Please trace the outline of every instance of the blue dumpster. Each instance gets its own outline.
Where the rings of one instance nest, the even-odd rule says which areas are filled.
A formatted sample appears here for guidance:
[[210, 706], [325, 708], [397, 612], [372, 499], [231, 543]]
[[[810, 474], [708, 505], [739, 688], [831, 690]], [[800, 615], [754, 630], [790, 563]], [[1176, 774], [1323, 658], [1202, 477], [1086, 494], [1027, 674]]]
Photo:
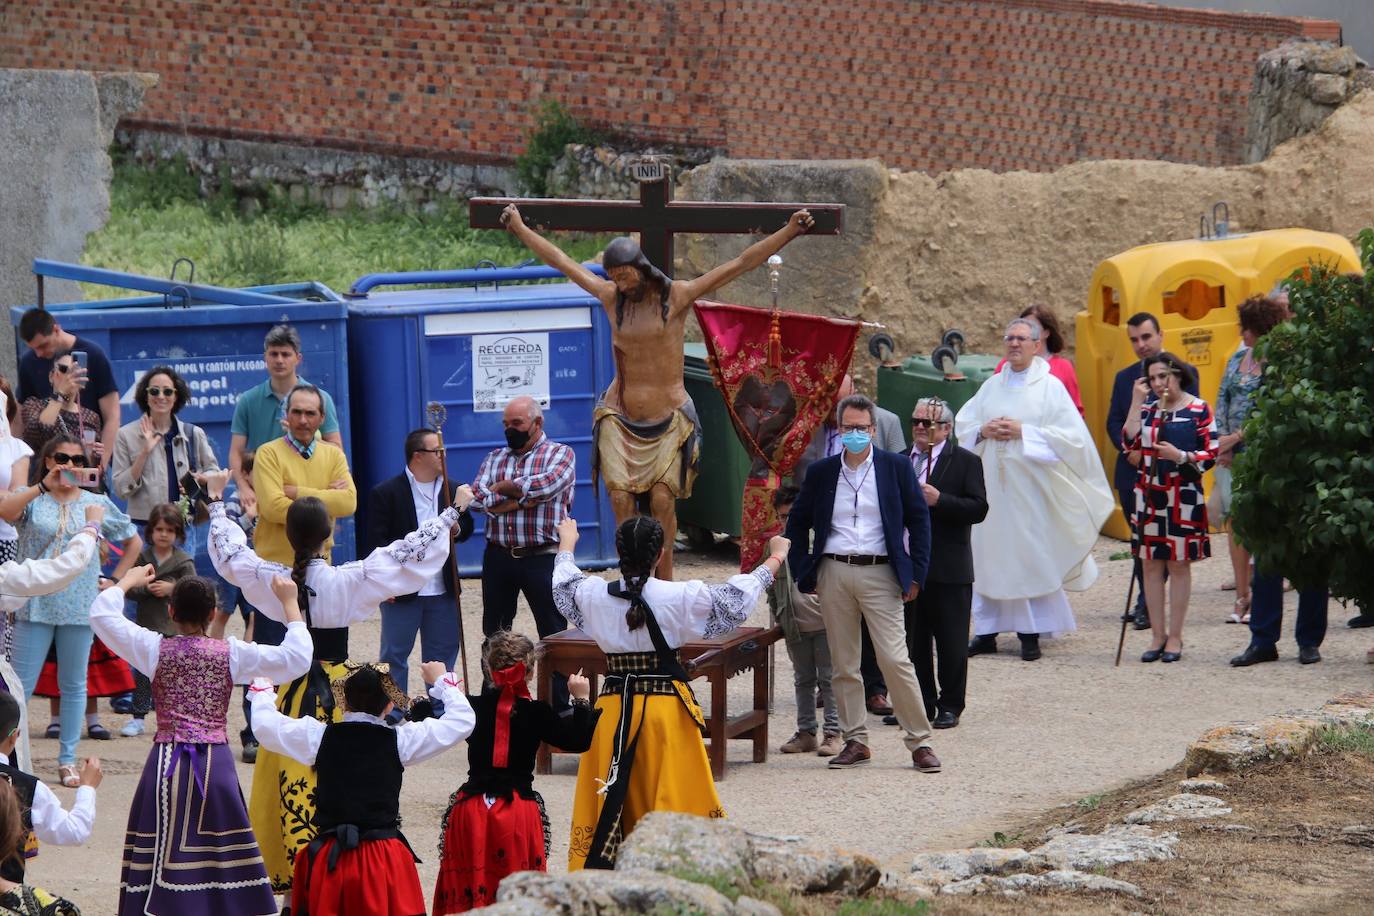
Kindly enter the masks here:
[[[577, 555], [585, 569], [615, 565], [614, 515], [607, 497], [591, 484], [592, 415], [596, 400], [614, 376], [610, 329], [600, 302], [570, 282], [529, 284], [563, 276], [545, 266], [371, 275], [360, 279], [349, 292], [350, 398], [357, 427], [367, 431], [353, 452], [355, 477], [360, 491], [360, 514], [365, 514], [365, 494], [378, 483], [401, 472], [404, 466], [403, 439], [410, 430], [429, 425], [426, 406], [435, 401], [447, 411], [443, 437], [454, 483], [472, 482], [486, 453], [504, 443], [500, 413], [511, 397], [528, 393], [542, 404], [548, 436], [573, 448], [578, 468], [573, 510], [581, 531]], [[478, 512], [474, 536], [457, 548], [463, 576], [480, 574], [486, 518]], [[372, 291], [379, 287], [443, 284], [442, 288]]]
[[[266, 379], [262, 341], [275, 323], [291, 323], [301, 335], [303, 354], [301, 375], [330, 392], [334, 398], [345, 446], [349, 446], [351, 420], [348, 396], [347, 303], [326, 286], [311, 282], [233, 289], [193, 285], [50, 261], [35, 261], [34, 270], [39, 275], [155, 292], [163, 295], [46, 305], [64, 329], [96, 342], [108, 354], [121, 395], [121, 424], [137, 419], [140, 413], [133, 399], [134, 386], [146, 371], [159, 363], [173, 366], [191, 388], [191, 399], [178, 416], [206, 430], [221, 466], [228, 466], [231, 420], [239, 394]], [[355, 558], [354, 519], [343, 519], [336, 533], [333, 561], [342, 562]], [[211, 570], [202, 539], [196, 563], [202, 573]], [[27, 306], [11, 308], [12, 322], [16, 327]], [[19, 356], [28, 350], [24, 342], [17, 341]]]

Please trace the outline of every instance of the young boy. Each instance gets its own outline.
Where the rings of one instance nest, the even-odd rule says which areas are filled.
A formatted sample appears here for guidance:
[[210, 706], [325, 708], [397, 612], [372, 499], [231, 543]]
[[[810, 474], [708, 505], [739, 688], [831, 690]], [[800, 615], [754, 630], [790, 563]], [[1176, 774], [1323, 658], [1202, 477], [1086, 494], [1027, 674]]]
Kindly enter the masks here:
[[[815, 751], [818, 756], [829, 757], [839, 753], [842, 743], [837, 708], [831, 681], [832, 669], [829, 649], [817, 595], [800, 593], [785, 563], [768, 592], [769, 607], [775, 621], [783, 629], [786, 647], [794, 669], [794, 684], [797, 707], [797, 731], [779, 750], [786, 754]], [[795, 486], [783, 485], [774, 494], [775, 509], [784, 528], [792, 505], [799, 492]], [[817, 688], [824, 711], [824, 739], [817, 742], [816, 699]]]
[[[14, 749], [19, 737], [20, 709], [16, 698], [5, 692], [0, 692], [0, 766], [0, 777], [13, 786], [19, 799], [26, 836], [23, 846], [25, 859], [36, 855], [38, 842], [64, 846], [82, 845], [89, 839], [95, 817], [96, 788], [104, 776], [98, 758], [88, 758], [80, 773], [80, 781], [72, 811], [64, 810], [60, 801], [47, 785], [36, 777], [8, 764], [8, 756]], [[17, 856], [0, 863], [0, 878], [17, 883], [24, 883], [25, 861]]]
[[273, 687], [259, 679], [251, 687], [255, 730], [262, 747], [316, 768], [315, 838], [296, 856], [293, 883], [293, 913], [303, 916], [349, 912], [422, 916], [426, 911], [412, 849], [400, 830], [399, 799], [404, 768], [428, 759], [464, 740], [473, 730], [477, 718], [462, 689], [462, 680], [446, 670], [445, 663], [430, 661], [420, 667], [431, 696], [444, 704], [443, 717], [393, 726], [385, 720], [394, 707], [407, 702], [382, 665], [362, 665], [332, 685], [340, 707], [346, 710], [342, 721], [325, 724], [313, 718], [288, 718], [278, 711]]

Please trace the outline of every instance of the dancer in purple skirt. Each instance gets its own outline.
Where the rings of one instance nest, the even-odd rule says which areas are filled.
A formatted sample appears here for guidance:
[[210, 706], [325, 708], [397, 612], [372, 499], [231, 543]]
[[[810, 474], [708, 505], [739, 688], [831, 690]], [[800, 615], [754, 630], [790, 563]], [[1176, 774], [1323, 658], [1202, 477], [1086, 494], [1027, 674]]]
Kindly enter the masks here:
[[298, 608], [295, 582], [279, 576], [271, 588], [285, 611], [287, 635], [280, 647], [216, 639], [204, 634], [216, 606], [215, 586], [198, 575], [177, 581], [168, 610], [179, 636], [165, 637], [123, 618], [125, 593], [152, 581], [156, 570], [150, 565], [132, 568], [116, 585], [101, 593], [91, 608], [91, 626], [108, 647], [151, 678], [158, 728], [130, 811], [124, 852], [118, 913], [122, 916], [159, 916], [163, 914], [216, 913], [255, 916], [278, 913], [257, 840], [252, 832], [226, 734], [226, 717], [234, 686], [260, 676], [286, 683], [308, 670], [313, 646]]

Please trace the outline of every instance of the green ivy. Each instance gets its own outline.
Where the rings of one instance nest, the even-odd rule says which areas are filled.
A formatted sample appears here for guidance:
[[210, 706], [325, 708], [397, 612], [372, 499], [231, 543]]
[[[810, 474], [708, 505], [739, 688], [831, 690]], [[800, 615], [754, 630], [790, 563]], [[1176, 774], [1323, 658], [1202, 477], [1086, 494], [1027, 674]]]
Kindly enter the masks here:
[[568, 144], [595, 144], [600, 142], [600, 135], [583, 125], [555, 99], [544, 99], [535, 110], [535, 125], [527, 137], [525, 150], [516, 158], [514, 166], [520, 182], [531, 195], [539, 197], [546, 196], [548, 175]]
[[1286, 280], [1294, 318], [1266, 334], [1256, 348], [1265, 365], [1263, 384], [1244, 428], [1246, 446], [1234, 464], [1233, 525], [1260, 567], [1282, 573], [1299, 588], [1328, 586], [1335, 597], [1352, 599], [1366, 607], [1374, 606], [1374, 245], [1374, 229], [1364, 229], [1357, 237], [1364, 272], [1343, 274], [1328, 266], [1314, 265]]

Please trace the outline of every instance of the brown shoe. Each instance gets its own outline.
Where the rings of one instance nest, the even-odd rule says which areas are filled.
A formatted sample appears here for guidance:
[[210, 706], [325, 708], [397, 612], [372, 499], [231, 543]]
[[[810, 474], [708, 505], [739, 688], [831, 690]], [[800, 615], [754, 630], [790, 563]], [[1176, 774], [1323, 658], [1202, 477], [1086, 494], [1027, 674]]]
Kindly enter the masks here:
[[892, 715], [894, 711], [886, 695], [880, 693], [872, 695], [867, 698], [866, 704], [868, 712], [878, 716]]
[[826, 757], [834, 757], [840, 752], [843, 744], [840, 734], [836, 733], [826, 733], [823, 740], [816, 751], [817, 756]]
[[851, 768], [856, 766], [868, 764], [871, 760], [871, 753], [868, 747], [854, 740], [845, 741], [844, 746], [840, 753], [830, 759], [828, 764], [829, 768]]
[[941, 762], [930, 747], [920, 747], [912, 752], [913, 764], [918, 771], [924, 773], [937, 773], [941, 771]]
[[791, 754], [814, 751], [818, 746], [816, 735], [812, 732], [797, 731], [792, 738], [780, 747], [780, 753]]

